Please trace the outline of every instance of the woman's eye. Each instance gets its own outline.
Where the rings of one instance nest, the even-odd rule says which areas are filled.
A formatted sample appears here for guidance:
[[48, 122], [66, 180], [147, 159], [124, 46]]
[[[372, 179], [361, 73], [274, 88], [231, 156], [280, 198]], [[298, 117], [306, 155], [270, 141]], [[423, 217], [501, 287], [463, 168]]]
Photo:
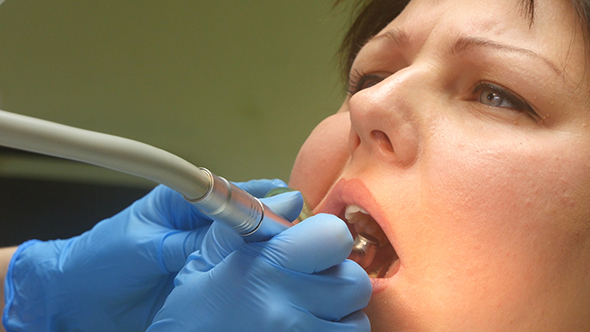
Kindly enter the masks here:
[[360, 91], [375, 85], [382, 81], [384, 79], [382, 76], [375, 74], [366, 74], [362, 72], [356, 71], [353, 73], [351, 73], [348, 86], [348, 94], [351, 96]]
[[529, 104], [520, 97], [510, 92], [506, 89], [494, 84], [480, 82], [475, 88], [473, 92], [477, 97], [479, 102], [492, 107], [507, 108], [519, 112], [524, 112], [536, 117], [535, 112]]
[[503, 95], [495, 91], [491, 90], [487, 89], [489, 90], [483, 90], [480, 94], [479, 101], [490, 106], [499, 107], [505, 107], [512, 108], [515, 106], [503, 96]]

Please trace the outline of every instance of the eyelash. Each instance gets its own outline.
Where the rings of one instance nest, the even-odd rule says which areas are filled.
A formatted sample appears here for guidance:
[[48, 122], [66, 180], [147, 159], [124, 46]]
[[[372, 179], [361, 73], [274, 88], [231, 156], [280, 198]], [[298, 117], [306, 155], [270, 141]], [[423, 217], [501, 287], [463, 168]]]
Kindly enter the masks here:
[[[347, 89], [348, 95], [351, 96], [360, 91], [364, 89], [372, 86], [378, 83], [384, 78], [376, 74], [367, 74], [362, 71], [356, 70], [350, 74], [349, 82]], [[370, 86], [365, 84], [370, 83]]]
[[511, 106], [506, 107], [501, 106], [489, 105], [487, 106], [493, 107], [506, 108], [511, 109], [517, 112], [521, 112], [526, 113], [536, 118], [540, 118], [538, 116], [531, 106], [521, 97], [511, 92], [507, 89], [492, 83], [484, 82], [478, 82], [472, 91], [473, 95], [478, 97], [477, 101], [481, 102], [481, 93], [487, 90], [492, 92], [495, 95], [499, 97], [508, 102]]

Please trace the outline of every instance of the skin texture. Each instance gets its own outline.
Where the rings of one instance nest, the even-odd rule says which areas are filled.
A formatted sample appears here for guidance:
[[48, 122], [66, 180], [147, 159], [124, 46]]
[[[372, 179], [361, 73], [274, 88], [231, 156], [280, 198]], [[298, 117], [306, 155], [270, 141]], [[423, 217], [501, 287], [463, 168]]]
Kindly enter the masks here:
[[[362, 48], [352, 67], [353, 84], [363, 83], [346, 98], [340, 110], [319, 124], [302, 147], [291, 174], [289, 186], [301, 190], [316, 213], [325, 212], [342, 216], [345, 205], [358, 204], [375, 218], [396, 250], [400, 260], [385, 278], [373, 279], [373, 296], [366, 310], [374, 331], [590, 331], [590, 129], [588, 71], [581, 25], [569, 1], [535, 1], [535, 16], [532, 24], [520, 0], [481, 1], [477, 0], [413, 0], [399, 16]], [[499, 104], [490, 103], [485, 97], [494, 92], [502, 98]], [[506, 92], [529, 104], [532, 111], [506, 96]]]
[[[11, 247], [7, 248], [0, 248], [0, 284], [3, 287], [0, 287], [0, 307], [3, 313], [4, 305], [5, 305], [4, 300], [4, 283], [10, 260], [17, 248], [15, 247]], [[5, 330], [2, 324], [0, 322], [0, 332], [4, 332]], [[0, 318], [2, 318], [2, 314], [0, 314]]]

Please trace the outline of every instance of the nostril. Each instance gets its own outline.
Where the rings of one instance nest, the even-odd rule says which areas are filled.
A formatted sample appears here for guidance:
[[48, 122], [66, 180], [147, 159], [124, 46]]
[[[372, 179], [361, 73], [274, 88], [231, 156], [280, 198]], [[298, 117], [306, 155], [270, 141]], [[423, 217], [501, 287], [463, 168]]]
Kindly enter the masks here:
[[374, 139], [377, 143], [380, 149], [384, 152], [393, 153], [394, 149], [392, 144], [387, 134], [380, 130], [372, 130], [370, 134], [372, 139]]

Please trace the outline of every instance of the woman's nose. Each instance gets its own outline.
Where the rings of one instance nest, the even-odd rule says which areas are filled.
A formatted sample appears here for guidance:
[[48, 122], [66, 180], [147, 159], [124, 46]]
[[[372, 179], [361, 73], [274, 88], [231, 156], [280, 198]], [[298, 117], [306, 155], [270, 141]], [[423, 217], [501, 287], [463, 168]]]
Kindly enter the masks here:
[[351, 155], [360, 150], [371, 154], [371, 157], [390, 163], [408, 166], [414, 163], [418, 155], [420, 133], [419, 128], [419, 107], [420, 97], [419, 73], [414, 70], [403, 70], [386, 78], [377, 84], [358, 92], [351, 97], [349, 103], [349, 108], [351, 120], [351, 130], [349, 140], [349, 147]]

